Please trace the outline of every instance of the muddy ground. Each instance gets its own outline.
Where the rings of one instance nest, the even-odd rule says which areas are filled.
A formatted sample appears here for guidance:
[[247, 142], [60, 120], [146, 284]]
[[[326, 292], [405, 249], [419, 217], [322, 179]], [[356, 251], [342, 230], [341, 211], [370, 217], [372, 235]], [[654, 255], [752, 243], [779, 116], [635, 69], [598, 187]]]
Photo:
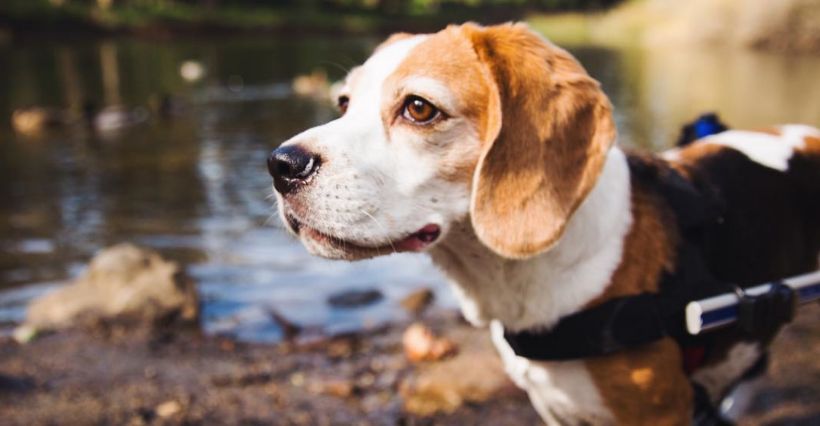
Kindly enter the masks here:
[[[445, 361], [411, 364], [404, 358], [400, 337], [407, 324], [398, 324], [358, 334], [275, 345], [243, 344], [226, 338], [204, 337], [194, 332], [179, 332], [162, 336], [120, 325], [78, 329], [48, 335], [22, 346], [10, 340], [0, 341], [0, 425], [78, 424], [399, 424], [508, 425], [539, 423], [524, 394], [506, 380], [484, 332], [465, 325], [455, 313], [438, 311], [423, 320], [459, 345], [459, 354]], [[795, 322], [775, 341], [767, 388], [757, 396], [755, 407], [743, 424], [820, 424], [820, 305], [803, 309]]]

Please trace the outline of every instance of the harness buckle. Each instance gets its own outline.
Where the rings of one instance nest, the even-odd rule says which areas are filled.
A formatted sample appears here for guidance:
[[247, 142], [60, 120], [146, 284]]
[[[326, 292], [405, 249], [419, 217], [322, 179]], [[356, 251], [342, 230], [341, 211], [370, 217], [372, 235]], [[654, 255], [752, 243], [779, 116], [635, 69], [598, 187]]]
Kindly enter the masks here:
[[768, 339], [774, 336], [783, 325], [792, 321], [796, 311], [798, 299], [795, 290], [779, 281], [771, 284], [769, 291], [755, 296], [750, 295], [738, 287], [734, 288], [739, 300], [737, 308], [737, 326], [748, 338], [761, 338]]

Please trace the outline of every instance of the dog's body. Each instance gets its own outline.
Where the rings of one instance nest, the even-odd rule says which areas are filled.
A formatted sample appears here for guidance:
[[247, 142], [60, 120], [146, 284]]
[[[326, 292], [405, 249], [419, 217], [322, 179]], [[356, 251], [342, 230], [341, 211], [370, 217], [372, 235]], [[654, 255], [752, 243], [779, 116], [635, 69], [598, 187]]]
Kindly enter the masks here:
[[[477, 239], [468, 225], [430, 250], [433, 257], [455, 284], [466, 317], [475, 324], [485, 324], [492, 319], [492, 337], [513, 380], [528, 392], [539, 414], [550, 424], [579, 423], [660, 424], [689, 423], [690, 386], [682, 368], [680, 349], [671, 339], [611, 356], [583, 361], [539, 362], [516, 356], [503, 337], [503, 330], [549, 328], [564, 316], [618, 296], [660, 291], [662, 272], [680, 269], [676, 258], [681, 236], [677, 214], [695, 216], [701, 239], [695, 241], [710, 269], [719, 279], [746, 286], [817, 269], [820, 246], [820, 131], [803, 126], [784, 126], [789, 138], [806, 138], [814, 145], [779, 169], [757, 163], [740, 151], [722, 146], [720, 141], [766, 138], [762, 143], [788, 145], [786, 138], [766, 133], [734, 132], [707, 139], [687, 149], [666, 152], [669, 162], [612, 149], [599, 181], [576, 212], [559, 244], [543, 255], [519, 262], [497, 257]], [[713, 402], [720, 402], [741, 375], [759, 361], [767, 342], [743, 341], [732, 331], [712, 334], [711, 341], [723, 341], [692, 377], [705, 387]], [[669, 173], [680, 173], [697, 186], [714, 192], [708, 206], [688, 206], [698, 212], [677, 211], [668, 204], [664, 182]], [[742, 410], [745, 402], [735, 395], [733, 414]], [[728, 287], [717, 287], [710, 294], [732, 290]], [[690, 300], [711, 295], [693, 293]]]
[[[605, 356], [562, 362], [535, 362], [515, 355], [502, 332], [549, 329], [566, 316], [620, 296], [661, 292], [663, 286], [685, 286], [692, 267], [681, 259], [698, 258], [716, 280], [749, 285], [817, 269], [820, 249], [820, 131], [806, 126], [787, 126], [765, 133], [729, 131], [666, 154], [664, 160], [625, 152], [616, 146], [609, 101], [572, 57], [518, 24], [484, 28], [468, 24], [425, 36], [394, 35], [362, 66], [351, 73], [340, 98], [343, 117], [297, 136], [272, 153], [269, 162], [285, 223], [313, 253], [331, 258], [358, 259], [399, 251], [428, 251], [451, 280], [466, 318], [475, 325], [491, 325], [494, 340], [512, 378], [528, 392], [535, 407], [548, 424], [689, 424], [693, 408], [692, 389], [679, 345], [670, 338]], [[741, 341], [728, 333], [692, 378], [703, 385], [712, 401], [717, 403], [733, 383], [763, 354], [765, 343]], [[673, 193], [683, 184], [683, 200]], [[691, 295], [706, 294], [698, 287]]]

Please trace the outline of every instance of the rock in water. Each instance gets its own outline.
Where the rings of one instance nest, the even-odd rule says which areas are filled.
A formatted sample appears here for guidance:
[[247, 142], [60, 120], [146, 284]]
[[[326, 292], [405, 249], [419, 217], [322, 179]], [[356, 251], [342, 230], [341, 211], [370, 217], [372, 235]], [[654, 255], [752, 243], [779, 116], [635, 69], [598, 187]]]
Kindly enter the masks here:
[[341, 308], [352, 308], [370, 305], [383, 299], [383, 295], [379, 290], [373, 289], [366, 289], [364, 290], [348, 290], [332, 295], [328, 299], [328, 304], [334, 307]]
[[79, 321], [88, 322], [111, 320], [133, 320], [153, 324], [164, 324], [170, 321], [180, 321], [184, 323], [196, 323], [199, 313], [199, 302], [194, 283], [177, 263], [163, 259], [157, 252], [125, 243], [113, 246], [98, 253], [91, 261], [86, 272], [69, 285], [37, 299], [29, 305], [24, 327], [40, 330], [65, 328], [77, 325]]
[[422, 288], [409, 294], [400, 301], [401, 306], [410, 313], [415, 315], [419, 315], [431, 305], [434, 300], [434, 292], [428, 288]]

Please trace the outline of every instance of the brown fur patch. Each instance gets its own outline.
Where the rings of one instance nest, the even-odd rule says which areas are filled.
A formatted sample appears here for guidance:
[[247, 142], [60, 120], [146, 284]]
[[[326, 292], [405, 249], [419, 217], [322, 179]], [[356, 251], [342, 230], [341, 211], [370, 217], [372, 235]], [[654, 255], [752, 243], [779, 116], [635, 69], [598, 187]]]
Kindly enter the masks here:
[[805, 146], [802, 148], [798, 148], [798, 151], [805, 154], [816, 155], [820, 155], [820, 138], [813, 136], [806, 136], [804, 139]]
[[[646, 346], [587, 361], [587, 367], [605, 402], [620, 424], [689, 424], [691, 392], [688, 381], [681, 368], [682, 360], [677, 344], [670, 338]], [[661, 201], [633, 184], [632, 203], [633, 225], [624, 243], [624, 252], [621, 263], [614, 274], [610, 285], [603, 294], [589, 304], [594, 305], [615, 297], [658, 291], [658, 281], [663, 271], [673, 267], [675, 240], [669, 230], [674, 221], [663, 212]]]
[[[451, 110], [441, 109], [448, 119], [462, 120], [473, 124], [479, 140], [484, 141], [491, 132], [489, 118], [494, 96], [491, 79], [479, 62], [469, 41], [462, 36], [457, 27], [449, 27], [418, 44], [384, 84], [385, 102], [381, 107], [383, 119], [388, 126], [413, 126], [413, 131], [423, 134], [430, 144], [428, 148], [437, 154], [439, 175], [445, 180], [459, 182], [471, 185], [472, 177], [480, 152], [479, 144], [465, 144], [462, 138], [452, 137], [442, 138], [442, 129], [451, 123], [434, 124], [427, 126], [414, 126], [395, 119], [407, 96], [419, 94], [405, 91], [403, 84], [407, 79], [415, 77], [428, 78], [442, 83], [453, 95], [450, 100], [456, 103]], [[446, 139], [444, 146], [438, 146], [437, 139]], [[466, 74], [477, 78], [463, 78]], [[441, 108], [433, 99], [428, 99]]]
[[691, 423], [692, 402], [692, 392], [687, 378], [678, 366], [682, 365], [681, 355], [676, 342], [668, 338], [613, 356], [596, 358], [586, 361], [587, 368], [606, 404], [615, 417], [617, 424], [630, 425], [687, 425]]
[[607, 150], [615, 140], [615, 132], [610, 103], [597, 84], [569, 53], [548, 43], [522, 25], [503, 25], [483, 28], [473, 25], [466, 25], [461, 28], [494, 79], [499, 95], [498, 118], [490, 121], [501, 123], [497, 138], [485, 147], [476, 173], [471, 216], [475, 230], [481, 241], [501, 255], [510, 258], [525, 258], [546, 250], [560, 238], [571, 216], [594, 185], [602, 169]]
[[603, 294], [588, 305], [593, 306], [611, 298], [648, 292], [654, 293], [658, 291], [658, 281], [663, 271], [674, 268], [674, 249], [676, 242], [669, 230], [674, 224], [673, 220], [660, 208], [660, 201], [638, 187], [633, 186], [632, 197], [632, 206], [633, 224], [625, 239], [622, 259], [620, 264], [613, 275], [612, 281]]
[[681, 149], [678, 153], [678, 158], [668, 162], [674, 169], [686, 177], [691, 179], [691, 171], [689, 166], [698, 162], [704, 158], [721, 152], [729, 148], [716, 144], [696, 142]]
[[679, 153], [679, 160], [675, 162], [686, 163], [695, 163], [707, 156], [713, 155], [721, 151], [728, 149], [727, 147], [721, 145], [709, 143], [694, 143], [682, 149]]

